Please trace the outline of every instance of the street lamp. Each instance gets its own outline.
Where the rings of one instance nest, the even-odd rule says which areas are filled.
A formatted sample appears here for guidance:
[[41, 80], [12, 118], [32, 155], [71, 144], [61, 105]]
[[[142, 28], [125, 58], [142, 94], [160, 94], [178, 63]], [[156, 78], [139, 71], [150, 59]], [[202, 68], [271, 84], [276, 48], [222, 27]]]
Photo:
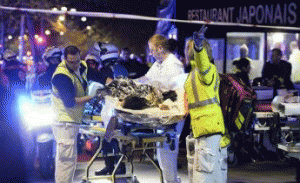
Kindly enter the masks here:
[[81, 21], [84, 22], [88, 19], [85, 17], [81, 17]]
[[63, 11], [67, 11], [67, 7], [61, 7], [62, 12]]
[[50, 30], [46, 30], [45, 33], [46, 35], [50, 35], [51, 33], [51, 31]]
[[43, 38], [42, 37], [38, 37], [37, 40], [38, 43], [42, 43], [43, 42]]

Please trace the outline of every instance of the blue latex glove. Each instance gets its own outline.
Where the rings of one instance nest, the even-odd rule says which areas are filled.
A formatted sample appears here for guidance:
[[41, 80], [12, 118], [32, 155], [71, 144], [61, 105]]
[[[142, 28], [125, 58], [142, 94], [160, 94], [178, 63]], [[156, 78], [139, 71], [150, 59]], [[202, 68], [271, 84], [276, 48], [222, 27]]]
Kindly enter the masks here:
[[204, 35], [207, 30], [207, 28], [204, 24], [198, 32], [194, 32], [193, 34], [193, 38], [195, 45], [195, 50], [199, 52], [200, 51], [203, 49], [203, 40], [205, 40], [205, 35]]

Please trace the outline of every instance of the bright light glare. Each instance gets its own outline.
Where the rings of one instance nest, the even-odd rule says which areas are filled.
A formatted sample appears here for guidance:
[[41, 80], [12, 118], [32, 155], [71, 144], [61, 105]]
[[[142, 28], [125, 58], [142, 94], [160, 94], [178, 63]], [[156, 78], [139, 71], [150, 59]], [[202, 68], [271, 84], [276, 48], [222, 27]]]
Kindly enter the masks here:
[[40, 43], [44, 42], [43, 41], [43, 39], [44, 38], [40, 37], [36, 40]]
[[74, 8], [71, 8], [70, 10], [71, 12], [75, 12], [78, 11]]
[[51, 31], [50, 30], [46, 30], [45, 33], [46, 35], [50, 35], [51, 33]]
[[89, 30], [91, 29], [91, 26], [87, 26], [86, 29]]
[[67, 7], [61, 7], [62, 12], [63, 11], [67, 11]]
[[64, 32], [60, 32], [60, 35], [63, 36], [64, 34]]
[[64, 21], [65, 20], [65, 16], [63, 15], [61, 15], [60, 17], [59, 15], [59, 19], [60, 21]]
[[84, 22], [88, 19], [85, 17], [81, 17], [81, 21]]
[[52, 124], [54, 120], [55, 114], [52, 109], [50, 105], [38, 105], [32, 101], [29, 97], [23, 96], [19, 96], [18, 101], [19, 107], [19, 111], [22, 121], [25, 125], [27, 129], [27, 130], [31, 130], [35, 128], [40, 127], [47, 126]]
[[284, 34], [282, 33], [274, 33], [272, 37], [274, 42], [276, 43], [280, 43], [283, 42], [284, 36]]
[[52, 11], [58, 11], [58, 8], [54, 7], [53, 9], [52, 7]]
[[12, 38], [11, 34], [10, 36], [9, 34], [8, 39], [11, 40]]
[[34, 36], [37, 40], [39, 37], [39, 35], [35, 34]]

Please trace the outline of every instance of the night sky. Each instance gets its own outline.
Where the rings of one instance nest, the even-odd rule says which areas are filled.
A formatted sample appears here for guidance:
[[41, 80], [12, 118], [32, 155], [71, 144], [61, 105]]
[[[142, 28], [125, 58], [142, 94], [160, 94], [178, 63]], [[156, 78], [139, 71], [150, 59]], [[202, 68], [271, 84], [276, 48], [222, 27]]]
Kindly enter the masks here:
[[[160, 3], [159, 0], [128, 0], [124, 1], [116, 0], [88, 0], [84, 1], [72, 1], [70, 6], [75, 8], [79, 11], [107, 12], [112, 13], [117, 13], [148, 16], [156, 17], [158, 8]], [[132, 52], [141, 53], [145, 52], [146, 50], [148, 39], [155, 33], [156, 25], [156, 21], [127, 20], [127, 19], [102, 19], [104, 22], [113, 28], [116, 35], [114, 36], [118, 39], [122, 39], [123, 42], [122, 47], [126, 46], [130, 48]], [[101, 21], [101, 18], [97, 19]]]

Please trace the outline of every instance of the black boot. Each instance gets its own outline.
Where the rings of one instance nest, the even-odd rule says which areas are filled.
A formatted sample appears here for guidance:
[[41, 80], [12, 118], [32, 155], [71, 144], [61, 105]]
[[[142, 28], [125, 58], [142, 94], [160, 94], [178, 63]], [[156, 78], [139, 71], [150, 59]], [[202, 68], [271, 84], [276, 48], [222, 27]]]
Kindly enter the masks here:
[[124, 162], [121, 162], [115, 173], [116, 174], [126, 174], [126, 166]]
[[110, 174], [108, 175], [112, 174], [112, 173], [114, 169], [114, 157], [105, 157], [105, 167], [101, 170], [95, 172], [95, 175], [98, 176], [105, 175]]
[[[120, 164], [117, 169], [115, 173], [116, 174], [125, 174], [126, 172], [126, 167], [125, 162], [120, 162]], [[115, 163], [116, 165], [121, 157], [120, 155], [116, 155], [114, 161], [115, 159]]]

